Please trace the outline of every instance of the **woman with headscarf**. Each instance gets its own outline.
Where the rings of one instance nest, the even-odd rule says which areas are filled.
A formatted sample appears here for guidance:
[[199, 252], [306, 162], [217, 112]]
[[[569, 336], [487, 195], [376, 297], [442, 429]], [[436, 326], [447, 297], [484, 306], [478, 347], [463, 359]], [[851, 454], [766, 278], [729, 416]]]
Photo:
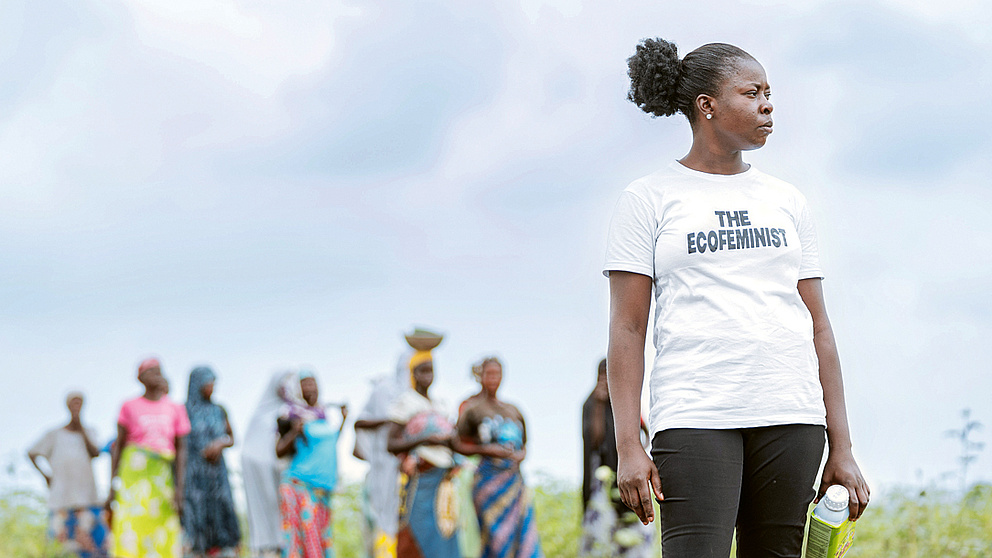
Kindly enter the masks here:
[[197, 367], [190, 373], [186, 407], [191, 427], [187, 442], [188, 458], [186, 468], [185, 503], [182, 521], [187, 545], [191, 550], [194, 557], [206, 556], [209, 552], [239, 547], [241, 535], [234, 507], [223, 450], [233, 446], [233, 435], [226, 410], [211, 400], [216, 376], [209, 367]]
[[[118, 558], [177, 558], [181, 557], [180, 519], [183, 503], [186, 450], [186, 436], [190, 431], [190, 424], [184, 407], [173, 402], [166, 395], [167, 383], [162, 375], [159, 360], [147, 359], [139, 365], [138, 379], [145, 389], [144, 395], [123, 403], [118, 419], [118, 435], [112, 451], [112, 478], [108, 505], [112, 507], [113, 557]], [[115, 479], [119, 480], [119, 489], [115, 489]]]
[[277, 423], [281, 435], [276, 444], [276, 456], [281, 457], [291, 456], [292, 460], [283, 475], [280, 485], [280, 506], [283, 523], [284, 545], [283, 558], [333, 558], [331, 497], [337, 481], [337, 441], [347, 415], [347, 406], [341, 405], [341, 423], [336, 429], [328, 423], [326, 410], [319, 402], [318, 386], [313, 373], [309, 371], [300, 371], [299, 381], [302, 397], [298, 400], [291, 400], [284, 408]]
[[387, 374], [373, 380], [371, 392], [354, 425], [356, 433], [354, 456], [367, 462], [369, 467], [362, 493], [362, 504], [364, 521], [362, 526], [367, 555], [371, 558], [395, 558], [399, 502], [399, 461], [387, 448], [391, 425], [389, 411], [393, 402], [405, 389], [409, 375], [407, 365], [413, 352], [407, 351], [400, 356], [395, 374]]
[[279, 438], [276, 422], [282, 408], [293, 398], [299, 398], [299, 376], [293, 371], [282, 371], [272, 376], [257, 405], [246, 430], [241, 450], [242, 473], [248, 513], [249, 547], [254, 556], [270, 558], [282, 555], [283, 539], [279, 500], [279, 487], [281, 476], [288, 462], [278, 458], [272, 450]]
[[412, 388], [405, 391], [394, 403], [390, 411], [390, 418], [393, 423], [388, 444], [389, 451], [400, 456], [406, 480], [401, 490], [400, 524], [397, 539], [397, 557], [402, 558], [458, 558], [460, 554], [457, 533], [457, 514], [455, 490], [451, 481], [455, 463], [453, 453], [450, 447], [454, 428], [443, 412], [443, 405], [438, 401], [430, 398], [428, 391], [434, 378], [431, 350], [441, 342], [441, 336], [436, 336], [430, 343], [418, 346], [411, 342], [416, 350], [409, 362]]
[[462, 454], [482, 456], [475, 474], [473, 494], [483, 547], [482, 558], [539, 558], [543, 556], [534, 515], [533, 504], [524, 484], [519, 466], [526, 455], [526, 426], [522, 414], [515, 406], [499, 399], [497, 394], [502, 378], [502, 365], [497, 357], [488, 357], [482, 363], [481, 380], [484, 397], [478, 399], [462, 412], [458, 424], [458, 436], [454, 448]]

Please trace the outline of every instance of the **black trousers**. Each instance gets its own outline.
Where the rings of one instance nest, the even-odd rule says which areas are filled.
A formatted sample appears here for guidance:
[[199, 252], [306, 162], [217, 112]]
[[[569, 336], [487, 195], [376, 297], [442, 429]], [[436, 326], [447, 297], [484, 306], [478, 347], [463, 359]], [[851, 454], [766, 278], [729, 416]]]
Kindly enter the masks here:
[[652, 456], [660, 475], [664, 500], [661, 505], [662, 554], [666, 558], [725, 558], [729, 557], [735, 525], [737, 529], [737, 558], [800, 557], [804, 528], [809, 504], [815, 496], [814, 484], [824, 450], [825, 430], [821, 425], [792, 424], [765, 427], [721, 430], [699, 429], [672, 429], [657, 433], [653, 439]]

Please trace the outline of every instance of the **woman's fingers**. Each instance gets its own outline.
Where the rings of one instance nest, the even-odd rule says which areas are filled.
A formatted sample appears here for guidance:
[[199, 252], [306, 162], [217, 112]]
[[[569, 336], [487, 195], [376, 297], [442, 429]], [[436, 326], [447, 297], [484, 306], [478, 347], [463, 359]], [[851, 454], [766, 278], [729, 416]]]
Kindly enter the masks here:
[[[660, 476], [656, 467], [652, 466], [651, 469], [651, 484], [654, 491], [654, 495], [659, 504], [664, 500], [664, 496], [662, 490]], [[653, 511], [653, 505], [652, 508]]]
[[642, 523], [646, 525], [654, 520], [654, 509], [651, 496], [661, 497], [660, 482], [657, 470], [645, 453], [642, 458], [638, 458], [635, 463], [631, 463], [628, 467], [626, 462], [618, 473], [618, 487], [620, 491], [622, 502], [635, 513]]
[[851, 520], [857, 520], [863, 514], [869, 502], [870, 496], [870, 490], [866, 482], [862, 479], [858, 479], [853, 490], [851, 490]]
[[[638, 486], [634, 485], [621, 490], [622, 501], [634, 512], [643, 524], [648, 524], [649, 520], [644, 508], [643, 503], [642, 491]], [[648, 492], [647, 487], [646, 479], [642, 480], [644, 487], [644, 492]]]

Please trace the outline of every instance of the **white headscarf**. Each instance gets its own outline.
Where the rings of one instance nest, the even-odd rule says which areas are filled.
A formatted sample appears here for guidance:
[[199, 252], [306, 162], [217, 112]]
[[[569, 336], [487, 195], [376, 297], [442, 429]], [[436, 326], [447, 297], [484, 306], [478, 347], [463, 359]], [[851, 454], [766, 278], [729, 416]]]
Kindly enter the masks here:
[[300, 390], [297, 371], [283, 371], [273, 375], [259, 400], [245, 433], [241, 451], [242, 471], [248, 510], [250, 546], [255, 552], [279, 548], [283, 545], [278, 490], [283, 464], [275, 455], [275, 446], [278, 436], [276, 420], [287, 397]]
[[[356, 431], [356, 448], [363, 456], [369, 465], [369, 471], [366, 478], [370, 511], [376, 532], [372, 536], [373, 541], [381, 534], [394, 538], [397, 532], [398, 522], [399, 495], [397, 481], [399, 470], [399, 463], [396, 457], [387, 450], [390, 427], [386, 425], [373, 430], [363, 429]], [[388, 420], [390, 408], [397, 397], [409, 388], [409, 362], [414, 350], [409, 349], [399, 357], [395, 375], [386, 374], [372, 380], [372, 389], [368, 400], [359, 415], [359, 420]]]

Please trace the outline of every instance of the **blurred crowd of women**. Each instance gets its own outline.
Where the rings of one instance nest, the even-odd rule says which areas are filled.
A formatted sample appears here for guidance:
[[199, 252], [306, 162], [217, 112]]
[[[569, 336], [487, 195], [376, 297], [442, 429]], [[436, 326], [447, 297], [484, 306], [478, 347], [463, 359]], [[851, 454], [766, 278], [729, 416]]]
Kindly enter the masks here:
[[[101, 447], [94, 431], [80, 422], [84, 394], [75, 390], [67, 395], [70, 423], [47, 432], [27, 453], [49, 485], [49, 536], [83, 558], [159, 558], [243, 556], [301, 558], [335, 557], [332, 502], [337, 483], [338, 441], [348, 415], [346, 405], [321, 402], [318, 381], [311, 369], [273, 374], [239, 443], [247, 516], [242, 525], [236, 512], [224, 451], [237, 442], [226, 410], [212, 399], [217, 375], [207, 366], [191, 370], [185, 406], [169, 398], [169, 384], [157, 359], [147, 359], [139, 364], [136, 377], [144, 392], [122, 404], [117, 418], [117, 437]], [[497, 357], [487, 357], [472, 367], [481, 390], [450, 410], [430, 393], [434, 375], [432, 351], [443, 341], [439, 334], [418, 329], [406, 337], [409, 347], [400, 358], [395, 373], [374, 379], [368, 400], [356, 418], [354, 456], [368, 463], [368, 471], [362, 494], [362, 526], [366, 555], [372, 558], [543, 557], [532, 502], [519, 468], [526, 456], [527, 428], [521, 411], [498, 397], [504, 366]], [[653, 535], [632, 525], [624, 531], [624, 511], [610, 493], [609, 471], [616, 468], [608, 395], [602, 380], [583, 409], [586, 468], [583, 488], [584, 556], [637, 555], [637, 546], [650, 547]], [[111, 455], [111, 482], [107, 500], [98, 499], [91, 461], [103, 451]]]

